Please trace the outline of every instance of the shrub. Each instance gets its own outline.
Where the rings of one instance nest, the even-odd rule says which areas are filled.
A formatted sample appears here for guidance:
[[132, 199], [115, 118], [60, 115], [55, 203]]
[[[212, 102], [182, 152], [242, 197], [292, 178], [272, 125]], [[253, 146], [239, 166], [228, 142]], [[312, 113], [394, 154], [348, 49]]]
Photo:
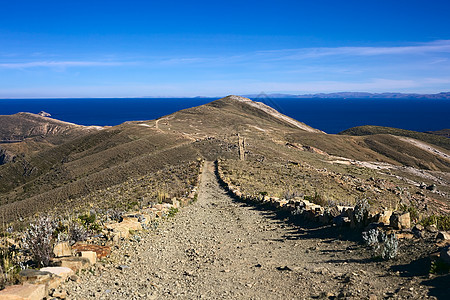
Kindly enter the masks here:
[[377, 229], [371, 229], [368, 231], [362, 233], [362, 237], [365, 244], [371, 248], [373, 252], [373, 257], [380, 257], [385, 260], [393, 259], [397, 256], [398, 252], [398, 240], [395, 234], [386, 235], [386, 233]]
[[354, 209], [354, 214], [355, 220], [357, 224], [365, 224], [367, 220], [370, 208], [370, 205], [367, 199], [365, 198], [357, 200], [357, 202]]
[[96, 214], [94, 212], [90, 212], [89, 214], [80, 215], [78, 218], [79, 222], [88, 230], [92, 231], [93, 232], [97, 232], [101, 231], [101, 226], [96, 222], [97, 218]]
[[89, 236], [89, 233], [85, 227], [81, 225], [76, 222], [72, 222], [72, 223], [69, 227], [68, 235], [69, 239], [70, 240], [75, 242], [80, 241], [86, 241]]
[[439, 258], [440, 259], [434, 260], [431, 263], [431, 264], [429, 273], [434, 274], [445, 274], [450, 272], [450, 265], [447, 264]]
[[398, 240], [394, 233], [390, 235], [386, 236], [386, 237], [383, 244], [382, 243], [382, 248], [381, 257], [386, 260], [392, 259], [396, 257], [398, 253]]
[[316, 192], [315, 192], [314, 196], [309, 196], [305, 195], [304, 198], [306, 200], [321, 206], [324, 207], [328, 206], [328, 202], [325, 200], [324, 196]]
[[301, 214], [305, 211], [304, 207], [300, 206], [297, 206], [291, 213], [291, 215], [296, 216], [298, 216], [303, 215]]
[[421, 219], [420, 224], [424, 226], [432, 225], [436, 225], [437, 229], [443, 231], [449, 231], [450, 229], [450, 215], [432, 215]]
[[52, 240], [53, 233], [55, 229], [55, 225], [52, 219], [48, 217], [41, 217], [34, 222], [30, 224], [24, 235], [23, 240], [24, 247], [29, 250], [34, 262], [40, 266], [48, 266], [52, 254], [53, 238]]
[[177, 214], [179, 210], [178, 209], [178, 208], [171, 207], [168, 213], [168, 217], [172, 217], [175, 216], [176, 212]]
[[110, 209], [106, 211], [107, 219], [114, 220], [112, 221], [117, 221], [117, 222], [121, 220], [122, 218], [123, 212], [118, 210], [112, 209]]
[[8, 282], [12, 283], [16, 283], [18, 280], [18, 274], [21, 268], [17, 260], [17, 253], [18, 249], [13, 246], [11, 247], [0, 247], [0, 289], [4, 288]]
[[379, 235], [380, 231], [376, 229], [369, 229], [371, 230], [362, 233], [362, 237], [365, 244], [369, 246], [373, 246], [379, 243]]

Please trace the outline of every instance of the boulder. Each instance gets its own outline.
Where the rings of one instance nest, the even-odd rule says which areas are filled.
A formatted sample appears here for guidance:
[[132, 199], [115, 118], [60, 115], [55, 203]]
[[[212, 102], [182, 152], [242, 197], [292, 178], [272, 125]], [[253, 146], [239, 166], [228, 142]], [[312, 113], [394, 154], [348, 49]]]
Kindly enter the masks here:
[[63, 257], [61, 258], [57, 258], [52, 261], [55, 266], [64, 267], [72, 269], [75, 273], [83, 269], [87, 269], [91, 265], [89, 259], [88, 259], [84, 257]]
[[445, 262], [445, 263], [450, 265], [450, 245], [447, 246], [441, 249], [440, 254], [441, 259]]
[[426, 189], [433, 192], [436, 191], [436, 185], [434, 184], [432, 184], [428, 186], [427, 185]]
[[390, 218], [390, 225], [394, 227], [396, 229], [408, 229], [411, 227], [410, 214], [409, 212], [404, 213], [396, 212], [392, 214]]
[[327, 213], [332, 219], [340, 215], [341, 213], [338, 207], [336, 206], [334, 206], [330, 208], [327, 212]]
[[72, 269], [65, 267], [44, 267], [46, 268], [41, 268], [40, 271], [47, 272], [51, 273], [62, 278], [64, 280], [65, 280], [74, 274], [74, 272]]
[[440, 240], [450, 240], [450, 233], [445, 231], [440, 231], [437, 235], [437, 237], [436, 238]]
[[0, 291], [0, 299], [5, 300], [39, 300], [43, 299], [46, 295], [46, 289], [45, 285], [41, 284], [24, 284], [22, 285], [15, 285], [6, 287], [5, 289]]
[[390, 224], [390, 217], [391, 217], [393, 212], [390, 210], [386, 210], [380, 213], [379, 213], [377, 217], [378, 217], [377, 222], [379, 223], [383, 223], [385, 225], [389, 226]]
[[110, 255], [112, 249], [108, 246], [103, 246], [99, 245], [89, 244], [78, 242], [72, 246], [72, 248], [75, 253], [79, 253], [83, 251], [91, 251], [95, 252], [98, 260], [99, 260]]
[[424, 227], [420, 224], [416, 224], [413, 228], [414, 231], [419, 231], [419, 232], [424, 230]]
[[86, 258], [89, 260], [91, 265], [95, 264], [97, 260], [97, 256], [96, 252], [92, 251], [81, 251], [81, 257]]
[[437, 226], [433, 224], [434, 225], [430, 225], [426, 226], [426, 230], [429, 232], [434, 233], [438, 232]]
[[112, 231], [121, 238], [128, 238], [129, 236], [130, 230], [132, 230], [137, 231], [142, 230], [142, 226], [137, 217], [124, 217], [121, 223], [113, 223], [105, 225], [105, 226], [108, 230]]
[[60, 243], [56, 243], [53, 249], [54, 256], [56, 257], [60, 257], [71, 256], [72, 254], [71, 248], [68, 242], [58, 242]]
[[278, 200], [279, 206], [279, 207], [283, 207], [288, 204], [289, 201], [284, 199], [280, 199], [282, 200]]

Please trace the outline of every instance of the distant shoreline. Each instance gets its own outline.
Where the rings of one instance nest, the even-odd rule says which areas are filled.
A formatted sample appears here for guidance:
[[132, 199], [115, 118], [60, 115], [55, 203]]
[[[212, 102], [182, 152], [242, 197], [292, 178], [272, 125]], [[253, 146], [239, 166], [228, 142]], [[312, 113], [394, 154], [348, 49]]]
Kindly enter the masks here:
[[[432, 94], [406, 93], [389, 93], [391, 92], [381, 93], [355, 92], [318, 93], [312, 94], [295, 94], [273, 93], [265, 93], [263, 92], [258, 94], [239, 94], [241, 96], [253, 99], [276, 98], [288, 98], [309, 99], [313, 98], [324, 99], [423, 99], [446, 100], [450, 100], [450, 92], [443, 92]], [[222, 96], [194, 96], [190, 97], [180, 96], [175, 97], [171, 96], [140, 96], [118, 97], [10, 97], [0, 98], [0, 100], [25, 99], [34, 100], [32, 99], [38, 100], [43, 99], [47, 100], [54, 99], [56, 100], [61, 99], [137, 99], [219, 99], [228, 95], [224, 95]]]

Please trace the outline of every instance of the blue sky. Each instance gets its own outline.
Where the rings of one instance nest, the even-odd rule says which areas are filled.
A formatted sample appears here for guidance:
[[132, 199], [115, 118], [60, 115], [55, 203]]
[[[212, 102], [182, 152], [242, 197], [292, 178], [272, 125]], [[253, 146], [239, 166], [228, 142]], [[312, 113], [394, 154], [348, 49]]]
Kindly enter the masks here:
[[450, 1], [383, 0], [331, 1], [320, 0], [296, 1], [194, 1], [96, 1], [0, 0], [0, 98], [47, 97], [128, 97], [151, 96], [220, 96], [230, 94], [265, 93], [308, 93], [348, 91], [433, 93], [450, 90]]

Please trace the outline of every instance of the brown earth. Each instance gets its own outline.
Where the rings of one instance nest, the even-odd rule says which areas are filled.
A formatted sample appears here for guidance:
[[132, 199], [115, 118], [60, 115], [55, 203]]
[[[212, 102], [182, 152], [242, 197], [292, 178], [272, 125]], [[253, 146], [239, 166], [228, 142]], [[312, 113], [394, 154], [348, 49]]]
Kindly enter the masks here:
[[[93, 270], [81, 274], [81, 283], [67, 282], [63, 288], [67, 289], [70, 299], [173, 299], [302, 299], [315, 298], [332, 299], [338, 297], [350, 299], [424, 299], [449, 293], [448, 287], [439, 286], [439, 281], [446, 278], [429, 278], [426, 271], [422, 274], [413, 270], [424, 270], [419, 246], [411, 242], [400, 250], [410, 249], [409, 253], [394, 261], [388, 263], [371, 260], [367, 251], [354, 240], [352, 232], [330, 227], [318, 227], [300, 222], [295, 225], [281, 215], [235, 201], [220, 187], [214, 174], [213, 163], [207, 162], [202, 175], [198, 201], [182, 210], [173, 218], [161, 223], [157, 230], [145, 231], [114, 249], [112, 257], [96, 265]], [[405, 257], [414, 264], [405, 263]]]

